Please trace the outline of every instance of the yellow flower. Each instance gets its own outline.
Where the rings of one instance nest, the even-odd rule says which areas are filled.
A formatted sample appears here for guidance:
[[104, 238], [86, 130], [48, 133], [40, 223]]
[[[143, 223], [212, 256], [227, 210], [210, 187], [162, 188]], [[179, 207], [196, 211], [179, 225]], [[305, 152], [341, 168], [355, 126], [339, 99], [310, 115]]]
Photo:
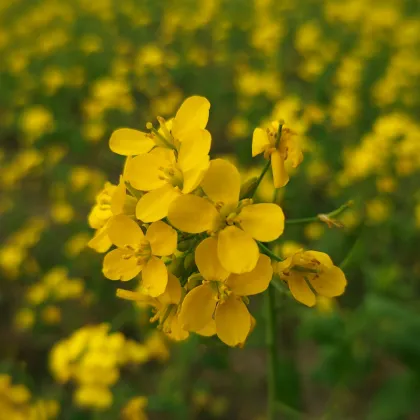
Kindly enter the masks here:
[[127, 179], [134, 188], [147, 192], [141, 197], [136, 206], [136, 217], [146, 223], [157, 221], [167, 216], [169, 206], [181, 193], [187, 194], [193, 191], [200, 183], [208, 167], [208, 148], [203, 149], [192, 146], [184, 149], [183, 144], [177, 157], [174, 150], [156, 146], [150, 153], [134, 157], [127, 165]]
[[194, 143], [198, 143], [200, 138], [207, 146], [209, 138], [211, 142], [211, 135], [205, 128], [207, 124], [209, 115], [210, 103], [206, 98], [198, 96], [193, 96], [186, 99], [180, 107], [171, 123], [166, 123], [162, 118], [158, 118], [162, 128], [158, 131], [154, 130], [150, 133], [145, 133], [140, 131], [127, 128], [122, 128], [113, 132], [109, 142], [110, 148], [113, 152], [125, 156], [132, 156], [144, 154], [152, 150], [155, 146], [168, 147], [180, 151], [182, 142], [186, 142], [183, 149], [190, 149]]
[[281, 136], [279, 142], [277, 138], [279, 129], [279, 121], [274, 121], [268, 129], [257, 128], [254, 130], [252, 144], [252, 156], [254, 157], [263, 152], [266, 159], [271, 159], [273, 178], [275, 188], [280, 188], [286, 185], [289, 181], [289, 177], [285, 162], [289, 162], [294, 169], [303, 161], [303, 154], [298, 144], [292, 137], [296, 134], [288, 128], [283, 127], [281, 131]]
[[345, 276], [341, 269], [333, 264], [332, 260], [327, 254], [316, 251], [300, 251], [283, 261], [274, 264], [274, 271], [278, 273], [281, 279], [287, 282], [290, 290], [295, 299], [304, 304], [310, 307], [314, 306], [317, 301], [316, 294], [328, 298], [339, 296], [343, 294], [347, 283]]
[[147, 420], [148, 418], [145, 412], [146, 407], [148, 402], [146, 397], [141, 396], [130, 399], [128, 402], [123, 408], [121, 412], [121, 418], [124, 420]]
[[158, 256], [169, 256], [175, 252], [177, 245], [177, 234], [175, 230], [165, 223], [160, 221], [152, 223], [148, 228], [145, 235], [136, 222], [127, 216], [120, 214], [112, 218], [108, 226], [108, 235], [111, 241], [118, 248], [111, 251], [105, 256], [103, 264], [103, 272], [106, 277], [112, 280], [119, 280], [126, 281], [132, 279], [142, 271], [142, 287], [144, 292], [154, 297], [161, 295], [165, 291], [168, 280], [168, 274], [167, 269], [164, 263]]
[[182, 289], [179, 281], [172, 273], [168, 273], [168, 279], [165, 291], [159, 297], [151, 297], [141, 292], [135, 292], [123, 289], [117, 289], [117, 296], [124, 299], [135, 301], [139, 304], [144, 304], [153, 308], [155, 315], [151, 318], [150, 322], [158, 321], [163, 332], [170, 338], [176, 341], [185, 340], [189, 335], [188, 331], [184, 330], [179, 321], [179, 305], [182, 295]]
[[207, 238], [198, 245], [195, 254], [195, 258], [198, 269], [204, 279], [203, 284], [191, 290], [186, 296], [182, 304], [181, 311], [179, 316], [181, 324], [185, 329], [201, 334], [205, 331], [204, 335], [212, 335], [211, 332], [216, 333], [223, 342], [230, 346], [236, 346], [244, 343], [252, 327], [252, 318], [244, 301], [243, 297], [261, 293], [267, 289], [273, 273], [270, 258], [261, 254], [255, 267], [252, 271], [242, 274], [231, 274], [218, 262], [218, 241], [214, 238]]
[[248, 272], [254, 269], [259, 258], [259, 250], [256, 241], [269, 242], [275, 240], [284, 232], [284, 215], [279, 205], [268, 203], [253, 204], [251, 199], [239, 201], [240, 191], [240, 174], [234, 165], [222, 159], [217, 159], [210, 162], [209, 168], [201, 184], [207, 198], [189, 194], [178, 197], [169, 208], [168, 218], [172, 225], [184, 232], [191, 233], [197, 233], [206, 232], [217, 235], [217, 247], [218, 251], [214, 261], [217, 265], [219, 260], [225, 270], [238, 274]]

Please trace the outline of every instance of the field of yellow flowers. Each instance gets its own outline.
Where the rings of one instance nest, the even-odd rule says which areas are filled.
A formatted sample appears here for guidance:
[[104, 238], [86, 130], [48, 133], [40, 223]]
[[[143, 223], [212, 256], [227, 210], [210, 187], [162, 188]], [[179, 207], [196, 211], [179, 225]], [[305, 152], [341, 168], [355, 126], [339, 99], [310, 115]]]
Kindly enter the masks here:
[[420, 259], [420, 3], [416, 0], [13, 0], [0, 5], [0, 420], [224, 420], [326, 419], [413, 420], [420, 418]]

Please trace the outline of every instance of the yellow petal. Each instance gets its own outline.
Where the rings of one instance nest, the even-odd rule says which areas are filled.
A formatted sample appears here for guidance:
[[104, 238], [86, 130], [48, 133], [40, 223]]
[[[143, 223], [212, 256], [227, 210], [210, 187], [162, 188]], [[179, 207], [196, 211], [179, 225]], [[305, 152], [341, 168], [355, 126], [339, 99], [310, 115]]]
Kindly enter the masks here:
[[250, 314], [244, 302], [233, 294], [231, 294], [227, 300], [217, 306], [215, 315], [216, 331], [219, 338], [226, 344], [233, 347], [243, 343], [247, 337], [251, 327], [251, 319]]
[[225, 280], [229, 276], [229, 272], [225, 270], [222, 266], [219, 261], [217, 250], [217, 239], [210, 237], [203, 240], [197, 247], [195, 253], [195, 261], [198, 269], [203, 277], [207, 280], [217, 280], [221, 281]]
[[187, 138], [184, 139], [180, 146], [178, 157], [178, 162], [183, 172], [188, 170], [192, 168], [197, 165], [197, 163], [202, 161], [209, 153], [211, 144], [211, 137], [210, 133], [206, 130], [200, 129], [189, 132]]
[[148, 229], [145, 235], [150, 244], [153, 255], [162, 256], [168, 256], [174, 253], [176, 249], [177, 245], [177, 232], [171, 227], [167, 224], [161, 221], [158, 221], [151, 224]]
[[209, 156], [206, 156], [201, 162], [187, 171], [183, 172], [183, 186], [182, 191], [184, 194], [188, 194], [198, 187], [204, 177], [209, 166]]
[[168, 282], [165, 291], [162, 295], [158, 297], [159, 302], [166, 305], [173, 304], [177, 304], [180, 302], [182, 294], [182, 290], [179, 279], [172, 274], [173, 273], [168, 272]]
[[110, 149], [115, 153], [126, 156], [134, 155], [138, 155], [149, 152], [155, 145], [155, 143], [152, 138], [150, 134], [135, 130], [127, 128], [122, 128], [114, 131], [111, 136], [109, 143]]
[[161, 168], [163, 168], [165, 164], [159, 157], [153, 154], [152, 153], [139, 155], [129, 161], [126, 168], [126, 177], [130, 184], [135, 188], [142, 191], [148, 191], [156, 189], [165, 185], [168, 182], [162, 178], [162, 173]]
[[327, 270], [318, 276], [311, 278], [310, 282], [312, 286], [317, 293], [321, 295], [329, 298], [339, 296], [343, 294], [347, 285], [347, 281], [343, 272], [339, 267], [334, 266]]
[[270, 203], [262, 203], [258, 204], [254, 204], [246, 206], [242, 209], [238, 217], [240, 221], [240, 225], [243, 230], [248, 233], [257, 240], [264, 242], [269, 242], [278, 238], [284, 232], [284, 215], [282, 210], [278, 205]]
[[136, 208], [136, 218], [146, 223], [154, 222], [160, 220], [168, 215], [168, 211], [171, 204], [180, 194], [179, 190], [175, 189], [172, 185], [167, 184], [162, 187], [152, 191], [150, 191], [143, 195], [138, 202]]
[[164, 263], [161, 259], [153, 256], [148, 261], [145, 265], [142, 272], [142, 276], [141, 291], [150, 296], [155, 297], [162, 295], [165, 291], [168, 281], [168, 274], [167, 269]]
[[237, 203], [239, 199], [240, 189], [240, 174], [236, 167], [231, 163], [222, 159], [217, 159], [210, 161], [210, 165], [205, 175], [201, 184], [202, 187], [207, 196], [215, 203], [221, 202], [225, 204], [232, 203]]
[[198, 129], [204, 129], [207, 124], [209, 116], [210, 103], [206, 98], [199, 96], [191, 96], [183, 102], [177, 112], [172, 124], [172, 133], [178, 140], [182, 141], [184, 136], [190, 131]]
[[191, 290], [186, 296], [183, 301], [179, 316], [181, 324], [186, 330], [195, 332], [201, 330], [211, 322], [216, 305], [216, 299], [215, 294], [209, 285], [201, 285]]
[[220, 222], [220, 216], [213, 204], [204, 198], [189, 194], [180, 196], [173, 201], [169, 208], [168, 217], [171, 224], [181, 231], [189, 233], [199, 233], [211, 230]]
[[123, 213], [125, 201], [126, 199], [126, 187], [123, 179], [121, 175], [120, 178], [120, 182], [116, 188], [111, 198], [111, 210], [114, 215], [117, 215]]
[[118, 247], [123, 248], [127, 245], [138, 245], [144, 241], [144, 235], [141, 229], [137, 223], [129, 217], [125, 215], [122, 214], [115, 216], [109, 221], [108, 226], [108, 235], [112, 243]]
[[257, 263], [259, 256], [259, 250], [257, 245], [253, 238], [247, 233], [235, 226], [229, 226], [219, 232], [218, 239], [218, 253], [219, 259], [223, 267], [229, 272], [239, 274], [248, 272], [254, 269]]
[[187, 339], [189, 336], [189, 332], [187, 331], [183, 328], [179, 319], [179, 315], [175, 313], [176, 314], [171, 315], [165, 324], [165, 326], [163, 330], [166, 335], [171, 339], [177, 341], [181, 341]]
[[256, 128], [253, 133], [252, 146], [252, 156], [254, 157], [259, 154], [263, 153], [266, 149], [270, 147], [270, 143], [267, 132], [264, 130], [260, 128]]
[[285, 163], [284, 158], [280, 152], [277, 150], [271, 154], [271, 162], [273, 178], [274, 188], [280, 188], [286, 185], [289, 181], [289, 176], [285, 168]]
[[270, 258], [265, 255], [261, 254], [255, 268], [248, 273], [238, 274], [231, 274], [226, 281], [227, 286], [237, 295], [242, 296], [246, 296], [253, 295], [264, 292], [267, 289], [273, 275], [273, 271]]
[[196, 333], [202, 336], [208, 337], [212, 336], [216, 334], [216, 324], [214, 319], [212, 319], [204, 328], [198, 331], [196, 331]]
[[314, 259], [318, 261], [323, 265], [328, 268], [332, 268], [334, 265], [332, 260], [331, 259], [328, 254], [317, 251], [305, 251], [304, 254], [306, 258]]
[[120, 280], [125, 281], [130, 280], [136, 276], [141, 271], [142, 267], [141, 265], [138, 265], [137, 259], [133, 257], [127, 259], [125, 252], [119, 249], [115, 249], [106, 254], [103, 263], [103, 272], [104, 276], [111, 280]]
[[280, 275], [287, 269], [292, 265], [294, 255], [291, 256], [280, 262], [275, 262], [273, 265], [274, 271]]
[[294, 273], [289, 276], [288, 283], [289, 288], [294, 298], [298, 301], [310, 307], [314, 306], [316, 302], [316, 299], [315, 295], [310, 288], [301, 274], [302, 273]]
[[97, 252], [101, 253], [105, 252], [111, 247], [112, 243], [108, 235], [108, 227], [109, 226], [105, 225], [104, 226], [96, 231], [94, 237], [89, 241], [87, 245], [91, 248], [95, 250]]

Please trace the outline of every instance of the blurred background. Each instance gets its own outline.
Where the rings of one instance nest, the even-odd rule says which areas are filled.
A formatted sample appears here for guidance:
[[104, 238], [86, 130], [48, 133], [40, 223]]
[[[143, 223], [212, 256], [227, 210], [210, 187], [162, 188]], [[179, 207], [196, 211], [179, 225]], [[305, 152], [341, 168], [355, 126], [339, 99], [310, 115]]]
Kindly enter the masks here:
[[[351, 199], [355, 205], [339, 217], [345, 228], [335, 229], [320, 223], [288, 226], [276, 246], [280, 255], [304, 247], [329, 253], [336, 264], [344, 262], [348, 283], [347, 293], [338, 300], [322, 300], [311, 310], [287, 297], [278, 295], [280, 408], [279, 419], [360, 419], [379, 420], [420, 419], [420, 257], [420, 7], [418, 0], [65, 0], [13, 0], [0, 3], [0, 420], [73, 420], [122, 419], [135, 420], [154, 419], [218, 419], [263, 420], [266, 401], [264, 322], [260, 300], [251, 302], [258, 324], [244, 349], [229, 349], [216, 340], [194, 337], [183, 343], [172, 343], [149, 323], [149, 310], [115, 298], [116, 285], [101, 274], [102, 256], [85, 247], [92, 235], [87, 216], [106, 180], [116, 183], [124, 160], [107, 148], [111, 131], [124, 126], [144, 130], [146, 122], [173, 115], [184, 98], [193, 94], [204, 95], [212, 102], [209, 129], [213, 137], [213, 156], [231, 156], [249, 177], [258, 175], [262, 161], [250, 158], [252, 129], [280, 117], [297, 133], [306, 157], [281, 194], [281, 205], [289, 219], [329, 212]], [[269, 177], [259, 193], [271, 195]]]

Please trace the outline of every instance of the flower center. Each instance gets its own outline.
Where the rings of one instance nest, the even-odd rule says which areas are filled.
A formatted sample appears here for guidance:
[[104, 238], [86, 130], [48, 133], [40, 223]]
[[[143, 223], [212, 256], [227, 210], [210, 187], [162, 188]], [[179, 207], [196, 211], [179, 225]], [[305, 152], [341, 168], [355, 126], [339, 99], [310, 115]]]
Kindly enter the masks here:
[[136, 245], [125, 245], [123, 249], [125, 252], [122, 258], [127, 260], [133, 258], [137, 259], [137, 265], [141, 265], [150, 258], [151, 254], [151, 248], [149, 242], [144, 241], [140, 244]]

